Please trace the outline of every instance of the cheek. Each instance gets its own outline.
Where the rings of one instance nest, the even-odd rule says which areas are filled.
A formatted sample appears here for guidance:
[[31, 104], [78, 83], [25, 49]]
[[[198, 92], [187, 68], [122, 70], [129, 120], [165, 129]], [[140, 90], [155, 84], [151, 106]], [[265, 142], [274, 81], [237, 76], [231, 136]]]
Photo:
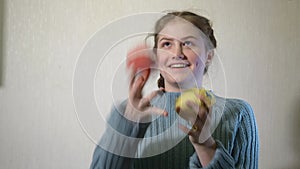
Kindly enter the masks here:
[[160, 71], [162, 71], [164, 69], [165, 61], [163, 58], [159, 57], [157, 57], [156, 62], [156, 66], [155, 67]]
[[162, 53], [157, 53], [156, 58], [157, 64], [158, 66], [162, 66], [167, 62], [168, 56], [166, 54]]
[[188, 60], [196, 65], [201, 64], [202, 60], [201, 55], [198, 55], [198, 52], [192, 51], [186, 51], [184, 54], [187, 56]]
[[203, 69], [204, 71], [205, 65], [205, 56], [194, 56], [192, 61], [195, 65], [195, 69], [202, 70]]

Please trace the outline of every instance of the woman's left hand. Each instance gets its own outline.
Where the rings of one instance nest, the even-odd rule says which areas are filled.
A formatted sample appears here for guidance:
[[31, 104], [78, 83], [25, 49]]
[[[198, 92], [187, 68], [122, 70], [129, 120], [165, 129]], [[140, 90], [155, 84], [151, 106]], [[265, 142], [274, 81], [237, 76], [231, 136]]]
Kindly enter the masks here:
[[186, 114], [196, 114], [193, 118], [185, 119], [188, 120], [190, 124], [193, 124], [192, 128], [190, 129], [182, 125], [180, 125], [180, 129], [184, 132], [190, 136], [190, 141], [193, 143], [201, 144], [205, 142], [211, 135], [210, 129], [211, 123], [211, 119], [212, 107], [207, 107], [208, 103], [205, 102], [204, 96], [197, 94], [196, 93], [197, 97], [201, 100], [201, 106], [198, 105], [198, 104], [191, 101], [187, 101], [186, 105], [192, 109], [189, 109], [194, 111], [192, 112], [183, 112]]
[[202, 165], [205, 166], [210, 162], [214, 155], [216, 148], [216, 143], [211, 134], [211, 125], [212, 125], [211, 121], [212, 107], [207, 107], [208, 103], [206, 103], [204, 97], [200, 95], [196, 96], [200, 99], [203, 104], [199, 105], [193, 102], [187, 102], [187, 106], [188, 106], [195, 112], [187, 112], [189, 113], [193, 113], [197, 112], [197, 115], [195, 120], [194, 121], [190, 121], [193, 125], [191, 129], [188, 128], [182, 125], [179, 125], [180, 129], [184, 132], [189, 135], [189, 139], [193, 145], [201, 162]]

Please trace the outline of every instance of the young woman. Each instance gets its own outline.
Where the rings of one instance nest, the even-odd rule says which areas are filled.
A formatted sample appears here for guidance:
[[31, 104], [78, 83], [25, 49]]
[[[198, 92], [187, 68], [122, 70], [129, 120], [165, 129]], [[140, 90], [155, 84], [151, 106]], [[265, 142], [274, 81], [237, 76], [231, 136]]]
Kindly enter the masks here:
[[[157, 169], [214, 168], [244, 168], [251, 169], [258, 168], [258, 134], [254, 115], [249, 104], [239, 99], [227, 99], [216, 96], [216, 102], [211, 108], [202, 96], [197, 96], [206, 106], [200, 106], [189, 101], [190, 110], [197, 115], [191, 130], [186, 126], [187, 122], [176, 113], [175, 106], [176, 100], [184, 90], [192, 88], [201, 88], [203, 76], [206, 73], [208, 66], [212, 60], [217, 43], [209, 20], [203, 17], [187, 11], [168, 13], [156, 22], [154, 34], [154, 51], [157, 64], [161, 74], [158, 83], [159, 90], [153, 92], [147, 96], [142, 95], [142, 90], [148, 78], [142, 74], [136, 77], [132, 71], [132, 80], [129, 91], [129, 99], [119, 106], [112, 110], [108, 123], [107, 130], [95, 150], [91, 167], [93, 169], [111, 169], [126, 168]], [[222, 115], [216, 125], [211, 115], [217, 114], [222, 109]], [[217, 125], [214, 131], [208, 126]]]

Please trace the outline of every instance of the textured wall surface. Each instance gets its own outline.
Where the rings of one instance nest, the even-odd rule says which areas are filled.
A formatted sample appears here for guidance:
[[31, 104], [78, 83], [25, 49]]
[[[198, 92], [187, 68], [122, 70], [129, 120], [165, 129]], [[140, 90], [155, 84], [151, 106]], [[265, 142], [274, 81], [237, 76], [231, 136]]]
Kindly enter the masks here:
[[170, 9], [194, 9], [209, 16], [213, 23], [219, 45], [218, 50], [226, 73], [227, 89], [227, 96], [242, 98], [248, 101], [254, 109], [258, 124], [260, 139], [260, 155], [259, 168], [268, 169], [277, 169], [300, 168], [300, 148], [300, 78], [299, 74], [300, 54], [300, 1], [296, 0], [235, 1], [231, 0], [225, 2], [220, 0], [209, 1], [199, 0], [170, 0], [166, 1], [154, 0], [150, 1], [92, 0], [1, 0], [0, 9], [3, 14], [0, 19], [2, 27], [1, 32], [0, 83], [0, 169], [37, 169], [88, 168], [95, 145], [87, 136], [78, 122], [74, 108], [72, 94], [72, 77], [77, 58], [84, 45], [92, 35], [104, 25], [115, 19], [136, 13], [145, 12], [158, 12]]

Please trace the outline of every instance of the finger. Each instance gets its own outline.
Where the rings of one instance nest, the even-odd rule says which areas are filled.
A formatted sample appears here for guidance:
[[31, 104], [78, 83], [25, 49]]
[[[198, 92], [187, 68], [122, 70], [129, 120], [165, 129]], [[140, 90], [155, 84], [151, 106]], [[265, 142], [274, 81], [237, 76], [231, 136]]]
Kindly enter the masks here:
[[204, 126], [205, 122], [205, 120], [201, 119], [198, 115], [194, 123], [193, 124], [193, 128], [192, 126], [193, 131], [201, 131], [203, 126]]
[[151, 101], [151, 100], [159, 94], [163, 92], [164, 90], [164, 88], [159, 88], [159, 89], [152, 92], [148, 95], [144, 98], [146, 98]]
[[167, 111], [160, 108], [153, 106], [149, 106], [151, 107], [148, 107], [145, 109], [145, 113], [150, 114], [155, 114], [161, 116], [166, 116], [164, 117], [168, 116], [168, 112]]
[[150, 71], [150, 68], [142, 68], [144, 69], [139, 69], [137, 70], [137, 74], [139, 74], [139, 75], [144, 77], [145, 81], [147, 81], [149, 77], [151, 69]]
[[155, 97], [160, 93], [162, 92], [162, 89], [158, 89], [160, 90], [156, 90], [152, 92], [146, 97], [142, 98], [139, 103], [139, 105], [138, 105], [141, 110], [145, 108], [146, 107], [150, 107], [151, 100]]
[[186, 101], [186, 103], [185, 101], [186, 107], [182, 109], [180, 107], [176, 107], [176, 111], [180, 117], [184, 119], [190, 123], [192, 124], [196, 122], [195, 121], [198, 115], [199, 107], [194, 102], [190, 101]]
[[140, 70], [134, 67], [135, 66], [130, 66], [129, 69], [129, 77], [130, 87], [132, 87], [134, 83], [138, 78], [142, 76], [144, 78], [144, 82], [145, 80], [146, 82], [149, 77], [150, 73], [150, 69], [148, 69]]
[[204, 123], [205, 123], [206, 120], [209, 113], [208, 109], [205, 107], [201, 106], [199, 109], [198, 116], [201, 122]]
[[132, 87], [135, 80], [135, 76], [136, 72], [133, 68], [133, 66], [131, 66], [128, 68], [129, 72], [129, 83], [130, 89]]
[[200, 99], [203, 104], [203, 106], [207, 108], [208, 109], [212, 107], [212, 102], [211, 104], [212, 100], [211, 101], [208, 97], [197, 93], [196, 96]]
[[191, 141], [196, 142], [197, 138], [199, 134], [199, 131], [194, 131], [193, 129], [189, 129], [189, 128], [181, 124], [178, 124], [178, 126], [183, 132], [193, 138], [190, 138]]
[[[186, 103], [188, 107], [189, 106], [195, 113], [199, 118], [200, 121], [202, 121], [200, 122], [204, 124], [206, 120], [209, 113], [209, 111], [207, 107], [201, 105], [201, 106], [198, 104], [191, 101], [187, 101]], [[196, 123], [196, 119], [193, 119], [193, 122], [190, 118], [189, 120], [190, 122], [195, 123]]]
[[201, 100], [202, 104], [200, 108], [199, 115], [202, 120], [206, 120], [208, 115], [209, 115], [212, 110], [212, 106], [208, 107], [207, 105], [211, 104], [210, 103], [210, 102], [206, 97], [202, 95], [198, 95], [199, 99]]
[[211, 107], [210, 102], [206, 97], [207, 96], [200, 95], [200, 99], [203, 104], [203, 108], [204, 106], [208, 111], [209, 107]]
[[139, 101], [138, 108], [139, 110], [143, 110], [147, 107], [148, 107], [152, 106], [150, 104], [150, 100], [147, 98], [143, 98]]
[[179, 123], [178, 126], [184, 133], [188, 135], [190, 131], [190, 129], [183, 125]]
[[198, 138], [199, 142], [199, 143], [203, 143], [204, 142], [210, 137], [211, 137], [212, 130], [211, 129], [211, 123], [209, 118], [208, 117], [204, 125], [202, 126], [201, 131], [201, 135], [198, 136], [202, 136]]
[[194, 111], [194, 113], [198, 114], [198, 113], [200, 109], [200, 105], [192, 101], [188, 100], [186, 103], [186, 105]]
[[142, 91], [144, 84], [143, 86], [144, 82], [144, 78], [141, 76], [139, 77], [137, 77], [133, 84], [133, 85], [130, 91], [130, 95], [134, 98], [138, 98], [138, 99], [142, 97]]

